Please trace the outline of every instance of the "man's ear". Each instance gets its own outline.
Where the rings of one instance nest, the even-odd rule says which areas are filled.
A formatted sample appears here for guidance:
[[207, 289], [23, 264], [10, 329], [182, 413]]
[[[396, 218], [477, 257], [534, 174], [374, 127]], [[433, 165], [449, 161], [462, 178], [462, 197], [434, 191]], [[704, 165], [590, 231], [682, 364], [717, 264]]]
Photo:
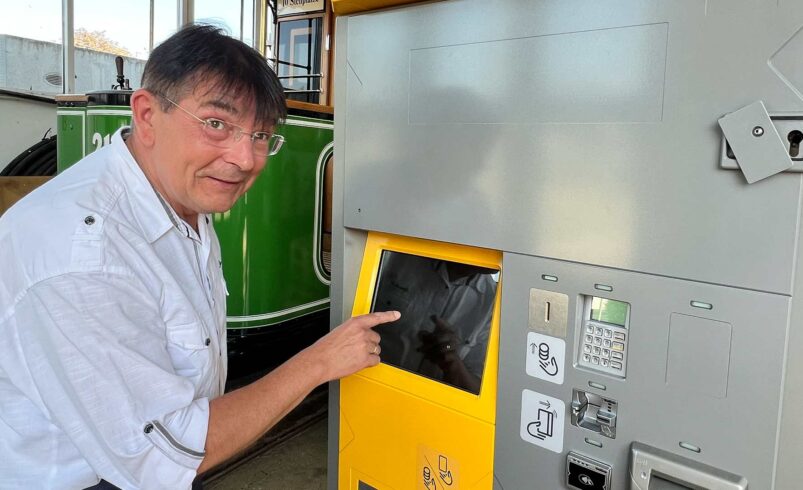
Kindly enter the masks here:
[[150, 146], [154, 144], [155, 130], [154, 124], [161, 113], [160, 101], [157, 96], [150, 92], [144, 89], [138, 89], [131, 95], [130, 104], [132, 111], [132, 124], [137, 138], [143, 145]]

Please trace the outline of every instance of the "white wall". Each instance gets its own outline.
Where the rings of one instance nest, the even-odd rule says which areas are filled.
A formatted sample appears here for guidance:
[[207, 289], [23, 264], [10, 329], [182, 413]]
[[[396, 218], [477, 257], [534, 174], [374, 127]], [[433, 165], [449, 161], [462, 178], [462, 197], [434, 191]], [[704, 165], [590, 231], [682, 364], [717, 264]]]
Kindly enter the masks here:
[[[61, 76], [62, 70], [61, 45], [53, 43], [0, 34], [0, 88], [45, 94], [54, 94], [61, 93]], [[116, 83], [116, 74], [115, 55], [86, 49], [75, 48], [75, 93], [99, 90], [110, 90]], [[131, 88], [139, 87], [146, 60], [124, 57], [124, 76], [129, 79]], [[48, 80], [48, 75], [54, 77]]]
[[56, 104], [16, 98], [0, 94], [0, 169], [4, 168], [12, 159], [37, 142], [41, 140], [47, 130], [52, 129], [49, 135], [56, 134]]

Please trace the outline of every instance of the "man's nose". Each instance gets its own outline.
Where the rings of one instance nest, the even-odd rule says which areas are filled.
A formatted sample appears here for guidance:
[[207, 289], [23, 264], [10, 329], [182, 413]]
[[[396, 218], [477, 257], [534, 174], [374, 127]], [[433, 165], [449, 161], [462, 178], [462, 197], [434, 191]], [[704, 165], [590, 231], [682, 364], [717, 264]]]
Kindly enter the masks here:
[[230, 163], [237, 165], [242, 170], [247, 172], [252, 170], [256, 164], [256, 156], [253, 150], [253, 143], [250, 136], [245, 133], [241, 133], [233, 138], [232, 144], [227, 153], [229, 158]]

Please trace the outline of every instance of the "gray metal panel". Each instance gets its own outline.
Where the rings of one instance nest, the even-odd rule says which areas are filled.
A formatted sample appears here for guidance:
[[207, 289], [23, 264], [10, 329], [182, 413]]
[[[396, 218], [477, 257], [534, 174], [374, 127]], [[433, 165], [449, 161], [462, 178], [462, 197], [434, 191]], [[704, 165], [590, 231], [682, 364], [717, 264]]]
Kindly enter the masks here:
[[[771, 292], [790, 293], [800, 197], [800, 178], [782, 173], [748, 187], [739, 173], [718, 169], [721, 134], [716, 120], [759, 98], [773, 112], [803, 111], [798, 76], [789, 60], [798, 59], [803, 11], [790, 3], [723, 0], [639, 1], [596, 2], [591, 0], [490, 2], [469, 0], [433, 3], [350, 18], [347, 54], [348, 87], [337, 118], [347, 126], [338, 144], [347, 146], [344, 221], [349, 228], [372, 229]], [[594, 37], [600, 43], [592, 49], [648, 54], [612, 64], [609, 71], [580, 56], [571, 61], [547, 53], [577, 53], [577, 42]], [[656, 80], [656, 64], [665, 51], [664, 73]], [[596, 67], [595, 71], [581, 70], [571, 79], [571, 67]], [[520, 81], [540, 77], [529, 91]], [[548, 95], [558, 94], [561, 105], [549, 104]], [[515, 57], [503, 55], [502, 45], [511, 47]], [[521, 100], [522, 110], [512, 110], [512, 100]], [[621, 44], [641, 38], [637, 47]]]
[[[367, 235], [367, 231], [345, 228], [343, 224], [343, 197], [347, 175], [346, 166], [335, 163], [333, 172], [332, 233], [332, 278], [330, 290], [330, 328], [334, 328], [351, 316]], [[328, 466], [327, 489], [332, 490], [338, 489], [339, 445], [339, 408], [340, 400], [339, 381], [330, 383], [328, 425]], [[346, 70], [337, 70], [335, 84], [335, 100], [338, 107], [338, 122], [334, 128], [335, 141], [342, 141], [347, 123], [346, 88], [351, 84], [355, 83], [354, 74]], [[339, 49], [336, 53], [336, 64], [341, 67], [346, 63], [345, 56], [349, 40], [349, 17], [338, 17], [336, 27], [336, 43]], [[346, 145], [334, 145], [334, 162], [346, 162]]]
[[[573, 450], [613, 466], [612, 489], [627, 489], [629, 444], [639, 441], [701, 463], [746, 477], [752, 488], [772, 489], [784, 363], [783, 353], [790, 297], [589, 266], [515, 254], [504, 254], [503, 278], [495, 471], [500, 487], [508, 490], [526, 488], [551, 490], [563, 487], [566, 452]], [[525, 442], [519, 435], [522, 389], [527, 389], [564, 401], [568, 410], [573, 388], [585, 389], [619, 402], [615, 440], [565, 423], [563, 453], [555, 453]], [[688, 377], [681, 383], [666, 383], [671, 315], [680, 314], [731, 325], [726, 397], [716, 389], [706, 392], [711, 380], [701, 380], [699, 387]], [[631, 304], [630, 316], [627, 376], [625, 380], [577, 367], [577, 343], [580, 327], [578, 316], [582, 314], [581, 295], [603, 296]], [[570, 297], [565, 380], [561, 386], [526, 375], [525, 368], [528, 305], [530, 288], [546, 289], [566, 294]], [[711, 311], [690, 306], [691, 300], [712, 304]], [[596, 283], [611, 285], [614, 291], [604, 293], [593, 288]], [[702, 449], [699, 454], [679, 447], [682, 442]], [[559, 277], [557, 283], [542, 280], [543, 273]], [[589, 387], [589, 381], [606, 386], [604, 391]], [[602, 448], [586, 443], [585, 437], [598, 441]], [[706, 360], [690, 359], [690, 363], [704, 364]]]
[[666, 385], [670, 388], [678, 388], [704, 395], [725, 398], [727, 393], [732, 335], [732, 324], [689, 315], [673, 313], [670, 316], [670, 323], [667, 353]]
[[[653, 24], [509, 39], [410, 50], [410, 124], [533, 123], [547, 123], [658, 122], [662, 119], [664, 78], [667, 42], [668, 23]], [[530, 63], [518, 65], [515, 76], [510, 76], [510, 66], [519, 64], [522, 60], [534, 60]]]
[[[785, 351], [775, 353], [778, 357], [783, 356], [786, 367], [784, 381], [782, 416], [777, 428], [779, 440], [777, 451], [775, 489], [792, 489], [800, 486], [801, 461], [803, 461], [803, 419], [800, 415], [800, 411], [803, 406], [803, 327], [803, 301], [798, 293], [792, 300], [790, 311], [789, 329]], [[793, 266], [795, 274], [794, 292], [803, 291], [803, 241], [797, 240], [797, 259]]]
[[[345, 257], [346, 231], [343, 226], [343, 203], [342, 198], [344, 186], [345, 165], [333, 165], [332, 234], [331, 275], [330, 290], [330, 329], [342, 322], [345, 316], [344, 311], [349, 303], [345, 291], [351, 291], [350, 283], [345, 280]], [[334, 381], [329, 384], [329, 398], [328, 403], [327, 490], [337, 490], [338, 484], [339, 450], [339, 410], [340, 398], [339, 381]], [[348, 18], [341, 17], [336, 20], [336, 45], [341, 48], [335, 52], [335, 64], [342, 67], [346, 61], [345, 53], [348, 42]], [[345, 119], [347, 112], [345, 101], [346, 74], [344, 70], [336, 70], [335, 75], [335, 104], [343, 108], [342, 114]], [[345, 162], [345, 145], [334, 145], [334, 162]], [[345, 124], [335, 124], [334, 129], [334, 137], [336, 141], [343, 141]], [[353, 274], [353, 266], [349, 272]]]

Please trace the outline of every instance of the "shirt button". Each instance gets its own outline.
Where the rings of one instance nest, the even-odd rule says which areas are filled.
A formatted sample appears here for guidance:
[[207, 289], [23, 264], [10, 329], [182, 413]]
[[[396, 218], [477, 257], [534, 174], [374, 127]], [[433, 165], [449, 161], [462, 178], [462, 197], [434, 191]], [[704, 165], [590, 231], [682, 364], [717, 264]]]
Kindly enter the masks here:
[[85, 217], [84, 222], [87, 225], [93, 225], [95, 222], [95, 218], [91, 215]]
[[211, 341], [211, 339], [210, 338], [206, 338], [205, 341], [205, 345], [208, 346], [210, 345]]
[[144, 433], [148, 434], [152, 432], [154, 428], [153, 424], [149, 423], [145, 425], [144, 429]]

